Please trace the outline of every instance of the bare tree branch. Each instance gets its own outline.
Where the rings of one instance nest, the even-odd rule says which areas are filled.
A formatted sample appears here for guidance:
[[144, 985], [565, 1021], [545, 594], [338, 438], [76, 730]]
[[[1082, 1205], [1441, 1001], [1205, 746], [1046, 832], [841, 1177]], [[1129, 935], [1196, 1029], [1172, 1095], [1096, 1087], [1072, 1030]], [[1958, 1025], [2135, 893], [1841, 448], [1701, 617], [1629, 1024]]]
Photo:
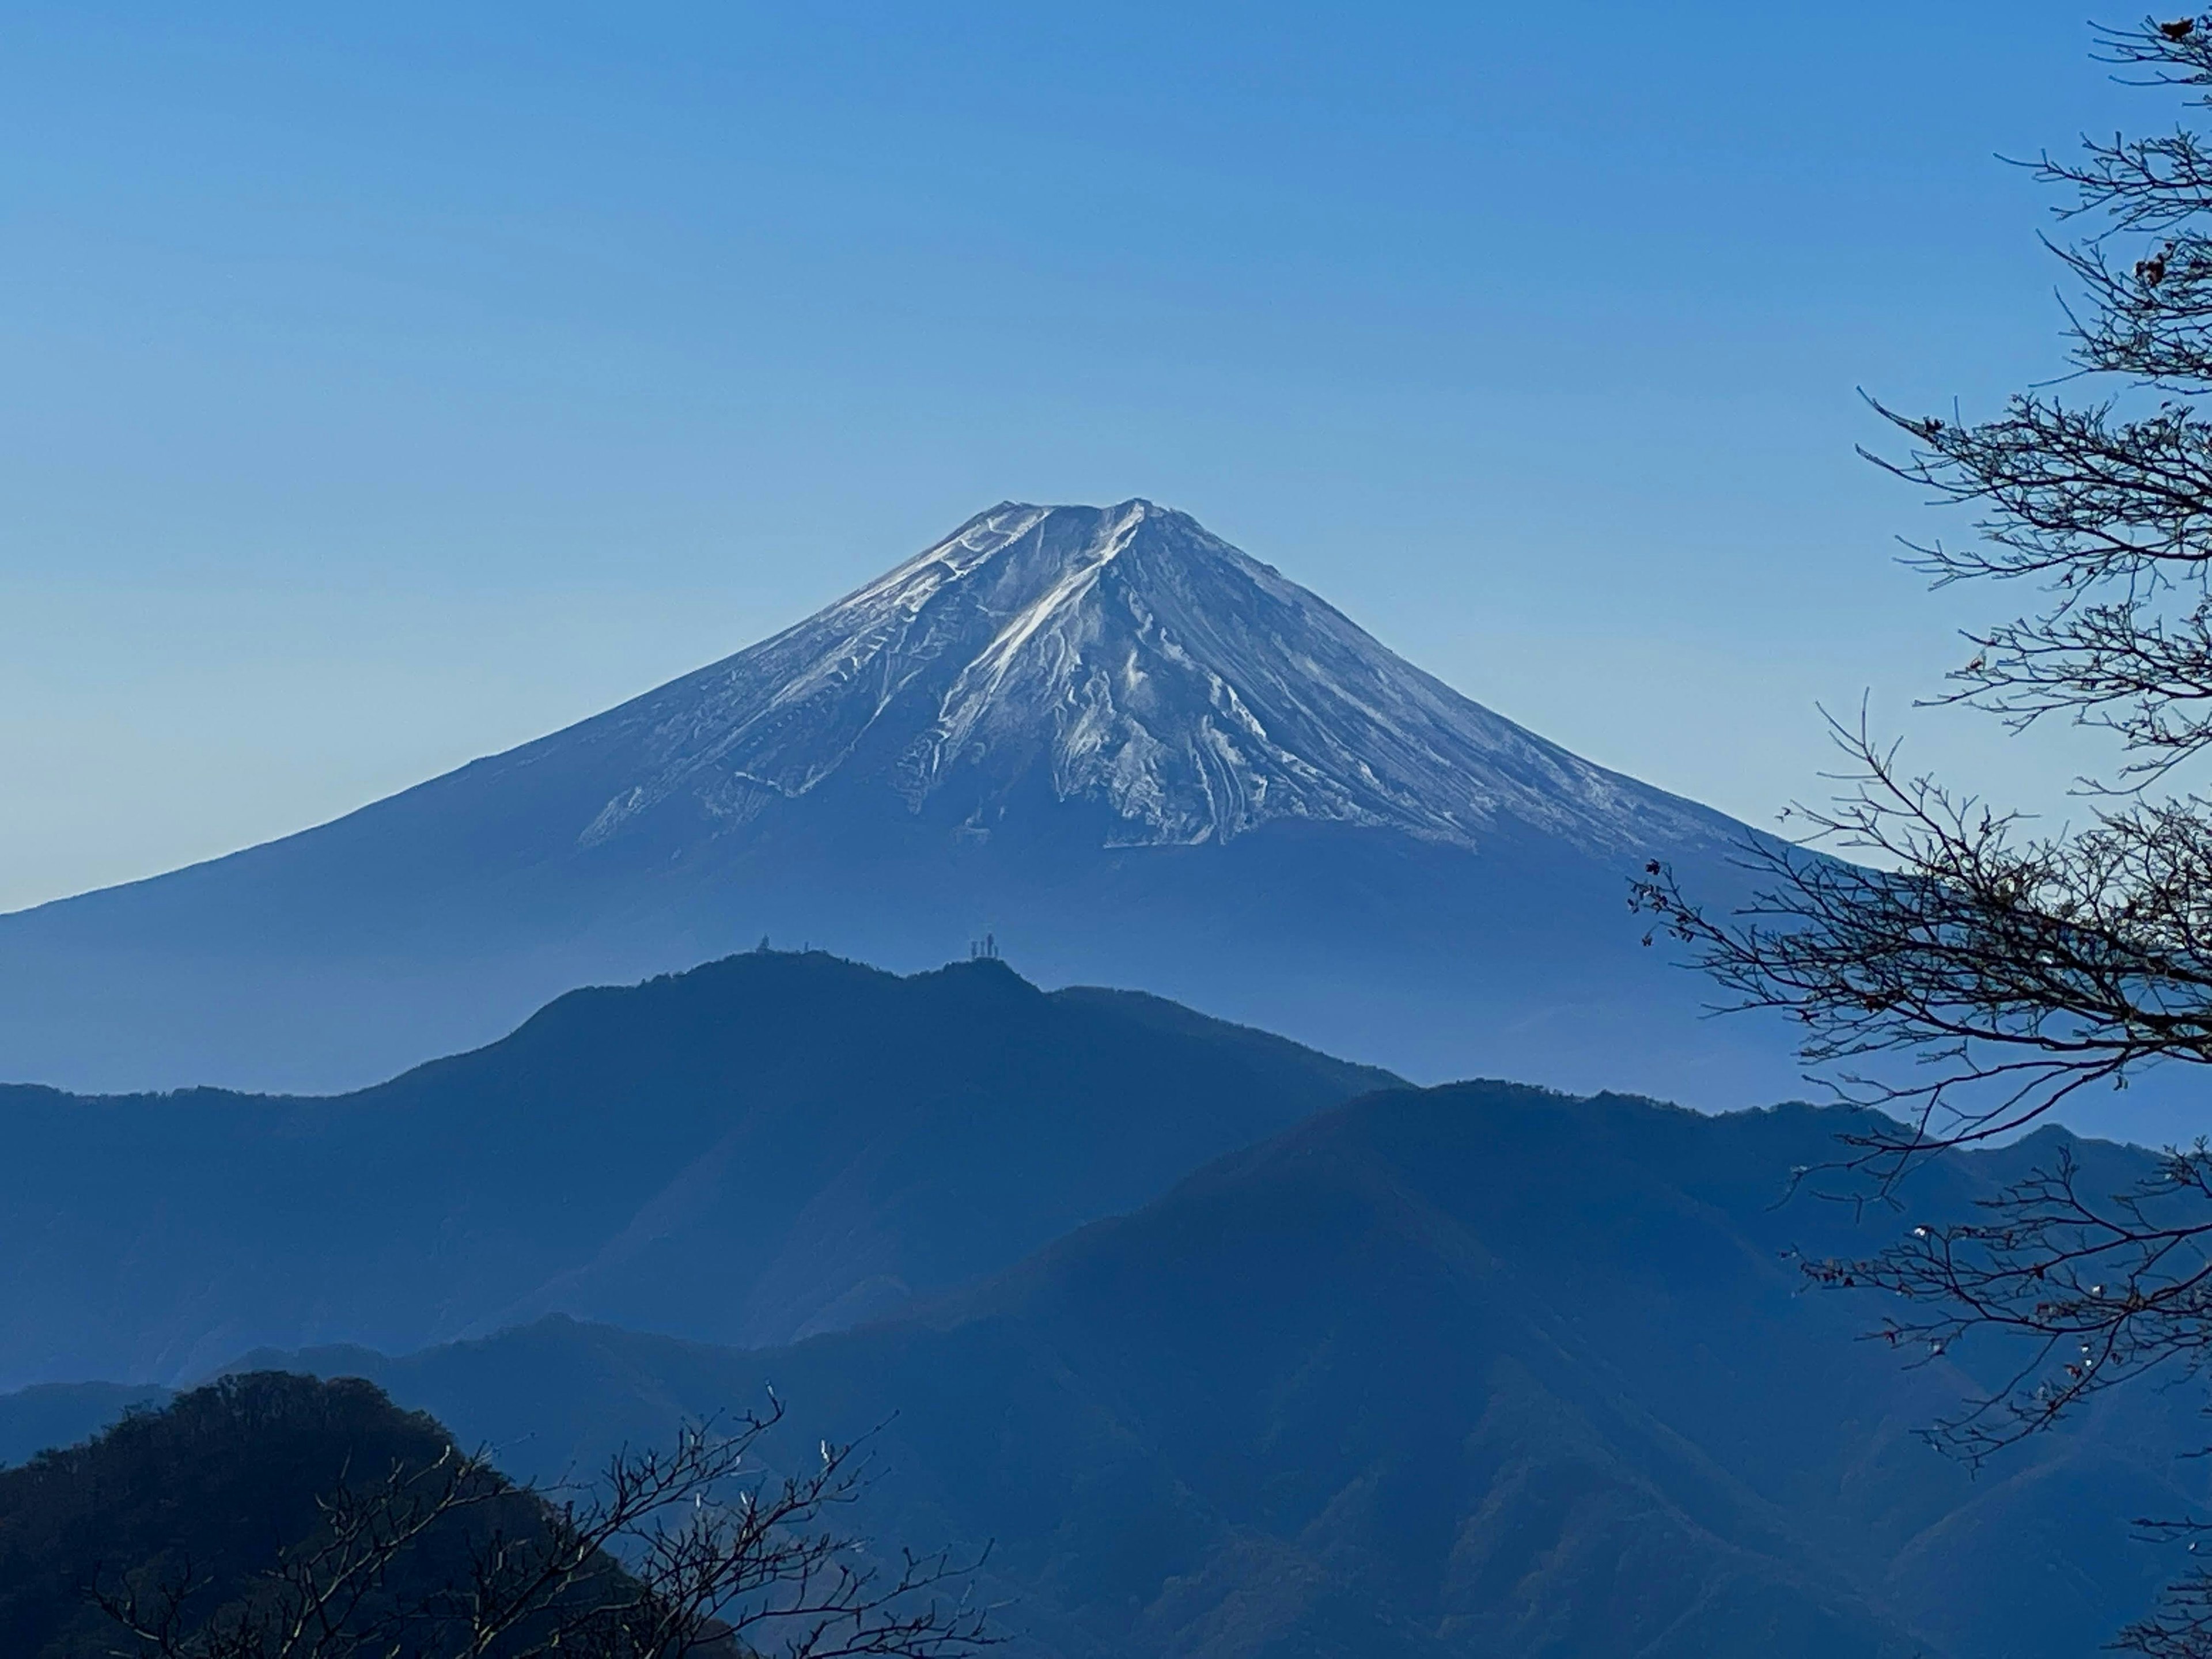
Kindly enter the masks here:
[[996, 1642], [969, 1583], [981, 1559], [902, 1553], [895, 1569], [876, 1562], [862, 1540], [830, 1523], [866, 1491], [866, 1466], [856, 1446], [823, 1443], [813, 1468], [775, 1480], [759, 1464], [758, 1444], [783, 1419], [781, 1403], [765, 1412], [686, 1429], [672, 1449], [617, 1453], [594, 1481], [541, 1489], [509, 1484], [481, 1454], [465, 1457], [451, 1449], [429, 1468], [398, 1470], [367, 1490], [342, 1486], [321, 1502], [322, 1525], [246, 1598], [196, 1620], [185, 1610], [204, 1583], [186, 1567], [154, 1583], [94, 1591], [141, 1659], [675, 1659], [779, 1654], [788, 1659], [964, 1659]]
[[[1848, 758], [1838, 800], [1800, 817], [1802, 837], [1743, 846], [1756, 896], [1726, 914], [1711, 913], [1656, 860], [1631, 896], [1740, 1009], [1784, 1010], [1797, 1021], [1803, 1060], [1842, 1097], [1877, 1109], [1836, 1160], [1856, 1196], [1897, 1200], [1899, 1182], [1931, 1156], [2013, 1136], [2088, 1089], [2123, 1086], [2150, 1068], [2212, 1063], [2212, 800], [2178, 786], [2182, 769], [2212, 749], [2212, 145], [2185, 121], [2169, 133], [2085, 140], [2078, 155], [2027, 164], [2059, 194], [2063, 240], [2046, 239], [2074, 290], [2066, 320], [2075, 374], [2058, 388], [2025, 392], [1979, 422], [1873, 405], [1903, 441], [1902, 453], [1868, 458], [1973, 521], [1968, 540], [1909, 545], [1907, 562], [1936, 584], [2027, 584], [2037, 596], [2019, 615], [1973, 632], [1942, 702], [1978, 708], [2017, 731], [2057, 716], [2112, 739], [2118, 769], [2087, 787], [2083, 820], [2050, 834], [1900, 766], [1861, 723], [1834, 732]], [[2212, 1152], [2168, 1149], [2154, 1175], [2114, 1194], [2092, 1190], [2064, 1152], [1957, 1224], [1917, 1226], [1872, 1261], [1806, 1263], [1817, 1283], [1890, 1291], [1904, 1309], [1872, 1335], [1924, 1363], [1972, 1339], [2014, 1357], [2001, 1382], [1931, 1435], [1972, 1462], [2050, 1425], [2103, 1389], [2158, 1371], [2196, 1376], [2212, 1354]], [[2100, 33], [2095, 54], [2128, 83], [2180, 93], [2188, 110], [2212, 108], [2212, 16], [2182, 16]], [[2212, 1659], [2212, 1573], [2186, 1577], [2115, 1644], [2161, 1659]]]

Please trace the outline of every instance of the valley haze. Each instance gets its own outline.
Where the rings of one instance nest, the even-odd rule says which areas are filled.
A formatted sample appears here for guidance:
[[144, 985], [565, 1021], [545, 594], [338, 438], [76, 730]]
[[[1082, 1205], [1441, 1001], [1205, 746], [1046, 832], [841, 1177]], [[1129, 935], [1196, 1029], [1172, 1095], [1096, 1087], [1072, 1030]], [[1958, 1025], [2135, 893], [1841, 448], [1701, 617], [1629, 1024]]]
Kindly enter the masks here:
[[101, 1091], [206, 1085], [292, 1091], [344, 1090], [498, 1036], [566, 988], [680, 969], [771, 938], [912, 971], [958, 957], [986, 932], [1039, 983], [1133, 985], [1416, 1078], [1505, 1074], [1565, 1087], [1632, 1086], [1706, 1106], [1747, 1104], [1796, 1090], [1786, 1043], [1770, 1025], [1698, 1020], [1706, 988], [1637, 948], [1626, 882], [1655, 856], [1732, 893], [1729, 848], [1752, 832], [1722, 815], [1588, 763], [1476, 703], [1396, 656], [1322, 599], [1176, 513], [1138, 499], [1108, 507], [1000, 504], [848, 597], [772, 638], [581, 723], [289, 837], [167, 875], [0, 917], [0, 1076]]
[[[2203, 1466], [2171, 1455], [2197, 1419], [2186, 1390], [2120, 1391], [1974, 1476], [1914, 1433], [2002, 1364], [1993, 1351], [1908, 1365], [1863, 1332], [1863, 1299], [1807, 1294], [1794, 1254], [1855, 1251], [1902, 1224], [1885, 1209], [1780, 1202], [1791, 1168], [1823, 1159], [1864, 1115], [1803, 1105], [1710, 1115], [1621, 1096], [1577, 1098], [1500, 1082], [1423, 1089], [1133, 993], [1040, 990], [988, 960], [902, 979], [817, 953], [753, 952], [641, 987], [571, 994], [501, 1042], [335, 1102], [185, 1094], [99, 1100], [0, 1091], [20, 1153], [0, 1170], [0, 1381], [49, 1379], [0, 1400], [0, 1462], [77, 1437], [215, 1374], [281, 1370], [371, 1379], [519, 1475], [554, 1480], [778, 1391], [793, 1419], [768, 1449], [771, 1475], [805, 1468], [821, 1440], [869, 1435], [881, 1476], [860, 1512], [872, 1536], [990, 1551], [981, 1585], [1024, 1659], [1225, 1659], [1332, 1651], [1396, 1659], [2057, 1659], [2093, 1650], [2156, 1585], [2172, 1554], [2136, 1544], [2125, 1517], [2201, 1504]], [[1952, 1218], [2063, 1152], [2106, 1187], [2152, 1169], [2148, 1154], [2050, 1129], [2016, 1146], [1938, 1159], [1914, 1190], [1915, 1217]], [[54, 1467], [0, 1473], [0, 1562], [21, 1540]]]
[[2212, 1659], [2212, 1170], [2200, 1066], [2212, 1057], [2212, 11], [2100, 20], [2014, 8], [927, 7], [439, 8], [29, 7], [7, 29], [9, 437], [0, 463], [0, 1659]]
[[[2188, 1403], [2152, 1390], [2102, 1401], [1977, 1480], [1915, 1436], [2005, 1363], [2002, 1351], [1917, 1365], [1855, 1342], [1865, 1308], [1806, 1294], [1800, 1254], [1875, 1247], [1901, 1223], [1882, 1207], [1787, 1203], [1866, 1113], [1804, 1104], [1773, 1024], [1695, 1018], [1705, 987], [1639, 944], [1628, 879], [1656, 857], [1726, 896], [1749, 832], [1497, 716], [1382, 647], [1325, 602], [1182, 515], [1135, 500], [1109, 507], [1000, 505], [809, 619], [637, 700], [311, 831], [126, 888], [0, 918], [0, 1634], [73, 1608], [94, 1515], [173, 1392], [234, 1377], [234, 1398], [294, 1401], [331, 1457], [404, 1431], [497, 1447], [525, 1479], [559, 1480], [765, 1392], [794, 1404], [769, 1477], [871, 1436], [883, 1475], [854, 1510], [869, 1534], [982, 1562], [1012, 1653], [1042, 1659], [2055, 1659], [2098, 1642], [2151, 1595], [2170, 1565], [2123, 1517], [2197, 1504], [2202, 1471], [2171, 1457]], [[1915, 1216], [1963, 1216], [2059, 1155], [2113, 1186], [2153, 1160], [2053, 1128], [2011, 1146], [1935, 1160], [1914, 1188]], [[221, 1424], [232, 1394], [192, 1392], [179, 1423]], [[277, 1431], [207, 1451], [212, 1482]]]

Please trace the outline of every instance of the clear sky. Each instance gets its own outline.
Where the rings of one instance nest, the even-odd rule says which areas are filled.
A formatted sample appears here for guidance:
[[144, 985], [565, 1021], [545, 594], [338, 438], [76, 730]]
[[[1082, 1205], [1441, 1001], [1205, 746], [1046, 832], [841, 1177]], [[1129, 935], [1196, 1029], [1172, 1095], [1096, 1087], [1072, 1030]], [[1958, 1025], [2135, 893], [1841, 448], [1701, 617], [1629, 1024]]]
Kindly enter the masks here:
[[793, 621], [997, 500], [1163, 501], [1286, 571], [1468, 694], [1594, 758], [1758, 821], [1820, 785], [1818, 702], [1873, 708], [1922, 757], [2031, 805], [2051, 802], [2073, 753], [1907, 708], [1955, 658], [1948, 630], [1992, 601], [1929, 598], [1891, 562], [1894, 533], [1947, 529], [1850, 453], [1881, 434], [1855, 391], [1969, 412], [2060, 366], [2043, 196], [1995, 158], [2173, 112], [2103, 79], [2078, 4], [1017, 4], [109, 6], [75, 0], [0, 11], [0, 908], [150, 872], [294, 830], [603, 708]]

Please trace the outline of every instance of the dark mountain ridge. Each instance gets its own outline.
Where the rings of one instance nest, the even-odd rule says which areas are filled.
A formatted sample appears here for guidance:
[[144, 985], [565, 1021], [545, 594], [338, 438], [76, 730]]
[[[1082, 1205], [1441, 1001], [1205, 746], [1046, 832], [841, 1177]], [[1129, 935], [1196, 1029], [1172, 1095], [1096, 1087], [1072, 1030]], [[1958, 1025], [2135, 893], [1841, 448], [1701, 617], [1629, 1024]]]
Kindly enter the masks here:
[[[551, 1539], [556, 1511], [489, 1469], [476, 1469], [453, 1486], [468, 1499], [436, 1516], [424, 1513], [444, 1487], [440, 1466], [458, 1451], [444, 1427], [423, 1413], [400, 1411], [368, 1382], [265, 1372], [228, 1376], [155, 1409], [135, 1412], [85, 1443], [45, 1452], [19, 1468], [0, 1469], [0, 1649], [21, 1659], [96, 1659], [154, 1650], [96, 1602], [94, 1593], [137, 1601], [149, 1626], [224, 1632], [213, 1643], [185, 1642], [182, 1652], [459, 1653], [469, 1644], [461, 1611], [481, 1585], [472, 1570], [503, 1548], [516, 1561]], [[333, 1593], [319, 1610], [334, 1621], [334, 1632], [312, 1616], [255, 1640], [240, 1629], [240, 1614], [268, 1620], [279, 1607], [265, 1599], [287, 1557], [306, 1560], [332, 1544], [329, 1503], [344, 1488], [368, 1499], [390, 1483], [400, 1486], [379, 1531], [412, 1536], [376, 1572], [346, 1575], [327, 1564], [315, 1583]], [[544, 1605], [571, 1611], [632, 1600], [640, 1588], [611, 1558], [592, 1551], [574, 1587], [544, 1597]], [[484, 1659], [548, 1651], [549, 1622], [542, 1613], [493, 1638]], [[726, 1632], [693, 1649], [703, 1659], [738, 1659]]]
[[[1768, 1659], [1769, 1655], [2052, 1659], [2092, 1650], [2143, 1605], [2174, 1559], [2130, 1541], [2127, 1516], [2190, 1511], [2207, 1497], [2203, 1467], [2172, 1456], [2193, 1428], [2194, 1396], [2129, 1394], [1971, 1478], [1914, 1436], [2003, 1356], [1969, 1352], [1915, 1368], [1855, 1337], [1875, 1310], [1853, 1297], [1807, 1293], [1790, 1251], [1864, 1250], [1913, 1218], [1957, 1214], [2062, 1139], [1942, 1163], [1914, 1187], [1908, 1216], [1779, 1200], [1792, 1168], [1826, 1158], [1847, 1115], [1800, 1106], [1711, 1118], [1629, 1098], [1573, 1099], [1498, 1084], [1369, 1095], [1218, 1161], [1135, 1214], [1097, 1222], [910, 1317], [750, 1354], [558, 1320], [394, 1359], [354, 1348], [281, 1357], [321, 1373], [361, 1372], [538, 1469], [560, 1469], [774, 1389], [803, 1407], [808, 1435], [882, 1429], [875, 1533], [994, 1542], [992, 1590], [1013, 1598], [1024, 1653], [1235, 1659], [1320, 1653], [1560, 1659]], [[2124, 1180], [2143, 1154], [2075, 1142], [2097, 1179]], [[813, 1442], [797, 1436], [775, 1455], [803, 1462]]]
[[1042, 993], [995, 961], [972, 962], [904, 979], [823, 955], [755, 952], [636, 987], [573, 992], [489, 1048], [430, 1064], [351, 1097], [299, 1098], [196, 1091], [163, 1096], [78, 1097], [37, 1088], [0, 1087], [0, 1379], [20, 1382], [92, 1375], [173, 1382], [258, 1344], [349, 1340], [404, 1348], [560, 1310], [702, 1338], [759, 1343], [852, 1323], [1006, 1265], [1076, 1224], [1146, 1202], [1194, 1166], [1393, 1078], [1133, 994], [1077, 989]]
[[1623, 882], [1648, 856], [1664, 855], [1732, 891], [1723, 853], [1742, 828], [1710, 811], [1590, 764], [1476, 704], [1402, 660], [1321, 600], [1177, 514], [1139, 500], [1105, 508], [1001, 504], [862, 589], [780, 635], [599, 716], [289, 838], [156, 878], [0, 917], [0, 1075], [95, 1090], [212, 1083], [314, 1091], [356, 1086], [438, 1053], [481, 1044], [569, 987], [683, 968], [772, 935], [910, 970], [957, 956], [988, 930], [1038, 982], [1141, 985], [1215, 1012], [1424, 1075], [1516, 1074], [1584, 1087], [1630, 1083], [1706, 1103], [1740, 1103], [1791, 1087], [1786, 1047], [1749, 1028], [1695, 1022], [1698, 988], [1634, 948]]

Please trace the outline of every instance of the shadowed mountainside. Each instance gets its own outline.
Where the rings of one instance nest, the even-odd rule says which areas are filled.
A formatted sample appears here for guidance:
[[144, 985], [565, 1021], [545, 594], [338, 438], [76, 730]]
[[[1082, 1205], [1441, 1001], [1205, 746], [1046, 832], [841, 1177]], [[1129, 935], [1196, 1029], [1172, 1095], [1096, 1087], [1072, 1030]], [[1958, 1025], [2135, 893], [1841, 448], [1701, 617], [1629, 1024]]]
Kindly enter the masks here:
[[109, 1427], [133, 1410], [161, 1408], [175, 1397], [173, 1390], [157, 1385], [99, 1382], [53, 1382], [34, 1385], [0, 1395], [0, 1469], [24, 1462], [40, 1450], [76, 1444]]
[[[398, 1410], [374, 1386], [356, 1379], [322, 1382], [295, 1375], [263, 1373], [229, 1376], [152, 1411], [134, 1413], [88, 1443], [43, 1453], [21, 1467], [0, 1470], [0, 1650], [25, 1659], [97, 1659], [143, 1649], [89, 1594], [138, 1595], [147, 1608], [161, 1606], [164, 1585], [191, 1583], [176, 1609], [186, 1631], [244, 1607], [288, 1552], [311, 1548], [328, 1537], [321, 1504], [343, 1485], [368, 1493], [386, 1480], [434, 1470], [452, 1444], [445, 1428], [424, 1414]], [[471, 1559], [497, 1534], [524, 1548], [543, 1536], [549, 1513], [542, 1499], [487, 1474], [472, 1487], [477, 1501], [427, 1523], [352, 1606], [363, 1628], [379, 1613], [416, 1606], [449, 1585], [468, 1586]], [[411, 1622], [406, 1638], [420, 1644], [436, 1628], [452, 1637], [449, 1613]], [[635, 1587], [605, 1557], [603, 1584], [629, 1595]], [[726, 1641], [701, 1650], [732, 1659]], [[526, 1645], [520, 1638], [496, 1650], [513, 1654]]]
[[1007, 1265], [1073, 1226], [1145, 1203], [1202, 1163], [1393, 1079], [1144, 996], [1076, 988], [1047, 994], [988, 960], [904, 979], [822, 955], [755, 953], [634, 988], [578, 991], [551, 1005], [503, 1041], [348, 1097], [310, 1100], [192, 1091], [162, 1097], [76, 1097], [34, 1088], [0, 1088], [0, 1378], [19, 1382], [98, 1375], [171, 1382], [259, 1345], [347, 1340], [403, 1348], [560, 1310], [709, 1340], [762, 1343], [849, 1324]]
[[1705, 1105], [1747, 1104], [1795, 1088], [1787, 1046], [1768, 1025], [1696, 1021], [1704, 988], [1638, 949], [1624, 883], [1650, 856], [1668, 857], [1711, 897], [1736, 890], [1724, 856], [1742, 825], [1590, 763], [1479, 705], [1400, 658], [1318, 598], [1175, 512], [1138, 500], [1108, 507], [1002, 505], [787, 631], [588, 720], [285, 839], [158, 878], [0, 917], [0, 1077], [101, 1091], [204, 1084], [317, 1091], [357, 1086], [431, 1056], [487, 1042], [568, 988], [684, 968], [774, 936], [908, 970], [954, 957], [988, 930], [1037, 982], [1135, 985], [1415, 1076], [1514, 1075], [1576, 1088], [1633, 1085]]
[[[1968, 1352], [1911, 1369], [1886, 1347], [1852, 1340], [1876, 1310], [1851, 1297], [1806, 1293], [1791, 1251], [1863, 1251], [1912, 1218], [1954, 1213], [2059, 1143], [2055, 1131], [2003, 1152], [1949, 1159], [1916, 1183], [1911, 1213], [1856, 1223], [1849, 1206], [1779, 1201], [1791, 1168], [1829, 1157], [1843, 1114], [1796, 1106], [1711, 1119], [1644, 1102], [1477, 1085], [1370, 1096], [1223, 1159], [1138, 1213], [1096, 1224], [915, 1317], [750, 1354], [556, 1320], [393, 1360], [354, 1349], [290, 1355], [283, 1363], [367, 1374], [537, 1468], [555, 1469], [775, 1389], [833, 1435], [881, 1431], [878, 1531], [995, 1542], [991, 1571], [1036, 1654], [1243, 1659], [1317, 1653], [1543, 1659], [1768, 1659], [1771, 1655], [2051, 1659], [2094, 1650], [2176, 1563], [2128, 1538], [2128, 1516], [2188, 1512], [2206, 1498], [2202, 1466], [2173, 1459], [2193, 1430], [2196, 1397], [2137, 1392], [2019, 1450], [1973, 1481], [1913, 1437], [2002, 1356]], [[2091, 1178], [2118, 1183], [2142, 1163], [2130, 1149], [2078, 1143]]]

